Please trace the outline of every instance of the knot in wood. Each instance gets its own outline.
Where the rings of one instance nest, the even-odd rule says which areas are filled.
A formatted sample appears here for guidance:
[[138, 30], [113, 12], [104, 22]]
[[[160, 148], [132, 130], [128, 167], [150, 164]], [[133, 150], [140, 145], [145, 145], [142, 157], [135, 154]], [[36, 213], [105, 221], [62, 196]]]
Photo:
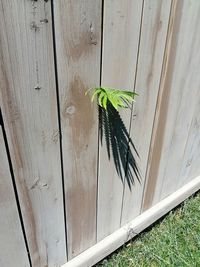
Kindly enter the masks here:
[[66, 113], [71, 115], [76, 112], [75, 111], [75, 109], [76, 111], [75, 106], [71, 105], [72, 106], [68, 106], [66, 109]]

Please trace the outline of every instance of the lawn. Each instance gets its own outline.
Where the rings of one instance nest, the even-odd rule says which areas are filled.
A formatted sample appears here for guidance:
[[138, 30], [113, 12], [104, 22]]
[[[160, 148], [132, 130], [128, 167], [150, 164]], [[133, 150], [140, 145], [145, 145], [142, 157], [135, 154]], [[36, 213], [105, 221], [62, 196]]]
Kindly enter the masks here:
[[141, 267], [145, 266], [152, 267], [172, 266], [183, 267], [187, 266], [191, 267], [195, 266], [196, 267], [200, 266], [200, 192], [191, 197], [174, 210], [168, 214], [158, 222], [135, 238], [103, 261], [96, 265], [96, 267], [137, 267], [137, 266]]

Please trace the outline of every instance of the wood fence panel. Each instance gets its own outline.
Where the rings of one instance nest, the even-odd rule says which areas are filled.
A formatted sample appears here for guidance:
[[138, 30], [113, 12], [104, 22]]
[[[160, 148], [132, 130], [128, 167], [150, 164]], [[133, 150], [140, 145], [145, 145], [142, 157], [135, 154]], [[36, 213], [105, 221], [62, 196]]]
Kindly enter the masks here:
[[101, 28], [101, 14], [102, 0], [89, 0], [67, 1], [54, 1], [56, 42], [57, 52], [57, 62], [59, 87], [61, 120], [62, 130], [62, 142], [65, 184], [65, 192], [67, 223], [68, 254], [69, 259], [75, 256], [92, 245], [96, 243], [96, 208], [97, 186], [97, 179], [98, 131], [98, 117], [96, 104], [92, 104], [89, 97], [84, 95], [87, 89], [99, 85], [100, 79]]
[[29, 263], [28, 256], [23, 235], [19, 218], [15, 196], [7, 157], [1, 126], [0, 127], [0, 267], [10, 267], [14, 266], [19, 267], [26, 267], [30, 266]]
[[54, 75], [54, 63], [52, 34], [51, 11], [51, 3], [43, 1], [22, 1], [2, 0], [0, 4], [0, 79], [1, 83], [0, 92], [0, 101], [2, 109], [14, 171], [25, 227], [30, 254], [33, 267], [42, 267], [47, 266], [52, 267], [57, 266], [66, 261], [65, 229], [64, 225], [62, 185], [60, 158], [59, 132], [57, 116], [57, 106], [56, 91]]
[[[134, 91], [134, 81], [136, 69], [138, 48], [143, 1], [131, 0], [127, 0], [123, 1], [119, 0], [115, 1], [109, 0], [104, 1], [103, 36], [102, 73], [101, 85], [130, 90]], [[123, 192], [123, 182], [118, 175], [114, 164], [112, 156], [109, 162], [105, 141], [102, 146], [100, 144], [99, 161], [98, 196], [97, 234], [97, 239], [100, 240], [120, 227], [120, 222]], [[128, 130], [129, 128], [131, 111], [129, 110], [122, 111], [120, 113]]]
[[[0, 267], [57, 267], [70, 260], [65, 266], [76, 264], [87, 266], [94, 263], [142, 230], [198, 189], [200, 181], [200, 77], [199, 73], [200, 59], [200, 1], [186, 0], [54, 0], [0, 0], [0, 108], [3, 118], [3, 133], [0, 125]], [[85, 96], [86, 90], [99, 85], [136, 91], [138, 95], [132, 110], [120, 109], [121, 122], [117, 112], [105, 119], [102, 126], [105, 132], [107, 122], [107, 139], [103, 136], [103, 146], [100, 141], [99, 121], [96, 101], [91, 103], [89, 95]], [[128, 169], [127, 133], [129, 133], [139, 154], [139, 159], [133, 151], [141, 176], [140, 184], [135, 177], [132, 185], [123, 168]], [[8, 143], [6, 146], [2, 135], [7, 136]], [[11, 162], [13, 167], [13, 174], [10, 170]], [[121, 178], [117, 165], [122, 171]], [[109, 159], [108, 144], [111, 156]]]
[[135, 176], [135, 183], [130, 191], [127, 183], [125, 183], [125, 187], [122, 218], [122, 225], [130, 221], [140, 213], [141, 205], [143, 194], [146, 170], [147, 166], [149, 148], [150, 144], [157, 98], [162, 67], [167, 32], [171, 5], [171, 1], [149, 0], [144, 2], [144, 6], [139, 54], [137, 73], [135, 91], [139, 94], [134, 105], [134, 110], [131, 125], [131, 130], [130, 135], [138, 151], [140, 159], [136, 158], [138, 163], [142, 181], [138, 182]]
[[166, 55], [165, 62], [167, 62], [165, 69], [165, 75], [163, 75], [161, 86], [161, 100], [158, 111], [157, 120], [155, 123], [155, 134], [153, 142], [152, 155], [149, 165], [150, 165], [147, 181], [143, 209], [146, 209], [153, 205], [175, 191], [184, 184], [184, 179], [179, 183], [179, 174], [181, 170], [182, 163], [190, 127], [195, 110], [198, 89], [200, 82], [200, 78], [196, 71], [200, 63], [200, 53], [199, 48], [200, 42], [199, 21], [200, 3], [197, 1], [176, 1], [177, 4], [173, 16], [173, 22], [170, 28], [171, 42], [170, 48]]

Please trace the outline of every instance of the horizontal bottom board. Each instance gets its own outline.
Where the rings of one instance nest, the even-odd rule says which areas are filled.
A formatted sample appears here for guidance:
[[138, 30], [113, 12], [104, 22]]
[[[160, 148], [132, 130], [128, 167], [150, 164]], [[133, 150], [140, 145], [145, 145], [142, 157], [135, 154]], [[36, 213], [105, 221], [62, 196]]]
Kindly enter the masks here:
[[132, 238], [138, 234], [153, 223], [179, 204], [198, 190], [200, 189], [200, 175], [190, 182], [151, 208], [146, 211], [129, 223], [122, 227], [93, 246], [74, 258], [61, 267], [90, 267], [92, 266], [110, 254]]

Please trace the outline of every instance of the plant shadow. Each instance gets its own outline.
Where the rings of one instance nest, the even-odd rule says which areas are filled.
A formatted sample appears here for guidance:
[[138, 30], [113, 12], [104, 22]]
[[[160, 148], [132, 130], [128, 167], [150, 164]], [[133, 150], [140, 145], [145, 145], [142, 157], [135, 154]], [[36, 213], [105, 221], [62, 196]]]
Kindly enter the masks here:
[[141, 177], [137, 163], [135, 158], [140, 156], [139, 155], [133, 142], [118, 111], [108, 102], [106, 110], [98, 105], [99, 117], [99, 133], [101, 144], [103, 146], [103, 137], [104, 135], [109, 161], [112, 156], [117, 173], [123, 183], [124, 176], [130, 190], [132, 186], [135, 182], [135, 178], [140, 182]]

